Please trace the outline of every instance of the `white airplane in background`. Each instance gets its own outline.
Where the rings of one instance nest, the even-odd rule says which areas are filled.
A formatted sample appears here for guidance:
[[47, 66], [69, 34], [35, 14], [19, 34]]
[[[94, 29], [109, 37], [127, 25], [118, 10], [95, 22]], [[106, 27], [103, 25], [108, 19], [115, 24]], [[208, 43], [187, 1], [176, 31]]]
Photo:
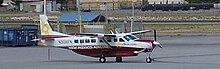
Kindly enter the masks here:
[[134, 32], [117, 34], [109, 34], [93, 33], [89, 33], [74, 35], [70, 35], [57, 32], [52, 30], [52, 29], [48, 21], [48, 19], [46, 15], [40, 15], [40, 23], [41, 35], [42, 37], [41, 41], [49, 46], [57, 47], [59, 48], [63, 48], [74, 51], [75, 52], [82, 55], [99, 58], [99, 62], [103, 63], [106, 62], [106, 57], [116, 57], [116, 62], [122, 62], [122, 57], [135, 56], [136, 56], [140, 53], [145, 53], [147, 54], [146, 61], [147, 63], [151, 63], [152, 61], [151, 57], [151, 53], [156, 46], [157, 46], [161, 47], [159, 43], [154, 40], [143, 40], [136, 37], [135, 34], [139, 34], [148, 32], [152, 32], [149, 30], [138, 31]]

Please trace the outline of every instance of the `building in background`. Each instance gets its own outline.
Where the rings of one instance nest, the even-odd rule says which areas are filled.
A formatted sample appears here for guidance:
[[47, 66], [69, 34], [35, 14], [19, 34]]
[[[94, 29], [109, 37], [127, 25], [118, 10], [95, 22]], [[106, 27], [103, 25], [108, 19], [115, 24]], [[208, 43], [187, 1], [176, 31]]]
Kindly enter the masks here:
[[67, 10], [65, 11], [72, 10], [77, 10], [76, 3], [77, 0], [56, 0], [58, 5], [60, 6], [56, 9], [59, 10]]
[[145, 3], [152, 4], [178, 4], [189, 3], [184, 0], [143, 0], [143, 4], [147, 4]]
[[[19, 8], [20, 11], [31, 12], [43, 12], [43, 1], [41, 0], [19, 0], [19, 6], [20, 10]], [[50, 12], [58, 10], [57, 9], [57, 5], [58, 7], [56, 0], [47, 0], [47, 12]]]
[[[108, 9], [112, 10], [117, 9], [130, 9], [132, 5], [131, 1], [132, 2], [137, 2], [135, 3], [134, 4], [136, 8], [140, 7], [144, 4], [148, 3], [149, 4], [178, 4], [189, 3], [184, 0], [80, 0], [81, 4], [81, 8], [84, 10], [103, 10], [106, 6], [105, 7], [104, 2], [107, 2], [108, 4]], [[61, 1], [62, 6], [67, 8], [64, 9], [76, 9], [76, 6], [77, 0], [59, 0], [60, 3]]]
[[0, 8], [0, 11], [12, 11], [16, 9], [15, 2], [14, 2], [11, 0], [2, 0]]
[[[81, 8], [84, 10], [102, 10], [103, 8], [104, 7], [105, 7], [103, 3], [99, 3], [101, 2], [105, 2], [105, 1], [109, 3], [108, 5], [108, 9], [118, 9], [126, 7], [131, 7], [131, 2], [135, 0], [80, 0], [81, 4]], [[61, 4], [61, 6], [60, 10], [68, 10], [66, 11], [71, 10], [77, 10], [77, 0], [56, 0], [57, 2], [57, 4]], [[137, 5], [141, 5], [142, 4], [142, 0], [136, 0], [134, 1], [139, 2], [135, 4]]]
[[[122, 9], [131, 9], [132, 3], [130, 2], [135, 2], [134, 4], [135, 8], [141, 7], [142, 5], [147, 3], [148, 4], [176, 4], [189, 3], [184, 0], [79, 0], [81, 5], [82, 10], [105, 10], [106, 6], [104, 3], [105, 2], [107, 2], [108, 6], [107, 6], [109, 10]], [[17, 11], [34, 12], [42, 12], [43, 10], [43, 0], [4, 0], [3, 5], [8, 6], [7, 9], [16, 9]], [[77, 10], [77, 0], [47, 0], [47, 10], [48, 12], [57, 11], [67, 11], [71, 10], [72, 11]]]
[[108, 6], [107, 5], [108, 9], [112, 10], [117, 9], [130, 9], [132, 4], [132, 2], [136, 2], [135, 5], [135, 6], [139, 6], [142, 5], [142, 0], [80, 0], [82, 4], [82, 6], [81, 4], [82, 9], [91, 10], [104, 10], [106, 6], [104, 3], [105, 2], [107, 2]]
[[[43, 0], [4, 0], [2, 4], [1, 4], [2, 6], [0, 8], [1, 11], [15, 11], [30, 12], [43, 12]], [[57, 3], [57, 0], [47, 0], [47, 12], [51, 12], [60, 10], [61, 6], [60, 3]]]

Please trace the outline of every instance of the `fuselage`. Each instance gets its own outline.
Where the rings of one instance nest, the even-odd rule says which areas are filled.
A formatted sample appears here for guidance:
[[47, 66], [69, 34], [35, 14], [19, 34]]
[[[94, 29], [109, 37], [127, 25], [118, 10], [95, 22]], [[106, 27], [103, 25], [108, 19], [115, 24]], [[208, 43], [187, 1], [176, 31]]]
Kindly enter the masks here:
[[141, 40], [137, 38], [133, 35], [125, 35], [125, 36], [110, 38], [104, 38], [102, 39], [98, 37], [82, 36], [76, 36], [60, 37], [54, 38], [53, 36], [53, 39], [48, 39], [44, 41], [47, 45], [52, 46], [68, 49], [73, 51], [79, 54], [80, 54], [93, 57], [99, 57], [104, 54], [107, 57], [112, 57], [123, 56], [121, 57], [130, 56], [136, 56], [141, 52], [149, 52], [153, 47], [154, 49], [154, 45], [152, 44], [153, 40]]

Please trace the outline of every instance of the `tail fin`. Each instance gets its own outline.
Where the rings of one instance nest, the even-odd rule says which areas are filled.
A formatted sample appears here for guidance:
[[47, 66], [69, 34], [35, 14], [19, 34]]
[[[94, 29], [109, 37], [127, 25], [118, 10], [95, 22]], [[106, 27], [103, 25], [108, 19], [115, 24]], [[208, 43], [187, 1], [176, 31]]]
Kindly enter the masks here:
[[[54, 31], [53, 30], [51, 26], [48, 21], [48, 19], [46, 15], [40, 15], [40, 24], [41, 36], [48, 36], [49, 38], [49, 36], [52, 38], [64, 36], [72, 36], [70, 35], [69, 35], [61, 33]], [[52, 35], [53, 37], [51, 37]]]
[[46, 15], [40, 15], [40, 25], [41, 35], [53, 35], [51, 34], [53, 31], [48, 21], [48, 19]]

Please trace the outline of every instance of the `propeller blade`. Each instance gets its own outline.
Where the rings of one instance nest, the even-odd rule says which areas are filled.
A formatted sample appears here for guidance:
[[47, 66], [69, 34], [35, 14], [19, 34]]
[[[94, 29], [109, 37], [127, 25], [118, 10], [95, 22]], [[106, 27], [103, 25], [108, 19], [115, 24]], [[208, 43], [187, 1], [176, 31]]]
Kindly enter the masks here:
[[155, 29], [153, 30], [154, 36], [154, 42], [152, 42], [160, 48], [162, 48], [162, 47], [159, 42], [155, 42], [157, 41], [157, 33]]
[[162, 46], [160, 45], [157, 46], [160, 48], [162, 48]]
[[157, 41], [157, 34], [155, 28], [153, 32], [154, 34], [154, 41]]
[[153, 43], [154, 45], [160, 47], [158, 48], [162, 48], [162, 47], [159, 42], [155, 41]]

